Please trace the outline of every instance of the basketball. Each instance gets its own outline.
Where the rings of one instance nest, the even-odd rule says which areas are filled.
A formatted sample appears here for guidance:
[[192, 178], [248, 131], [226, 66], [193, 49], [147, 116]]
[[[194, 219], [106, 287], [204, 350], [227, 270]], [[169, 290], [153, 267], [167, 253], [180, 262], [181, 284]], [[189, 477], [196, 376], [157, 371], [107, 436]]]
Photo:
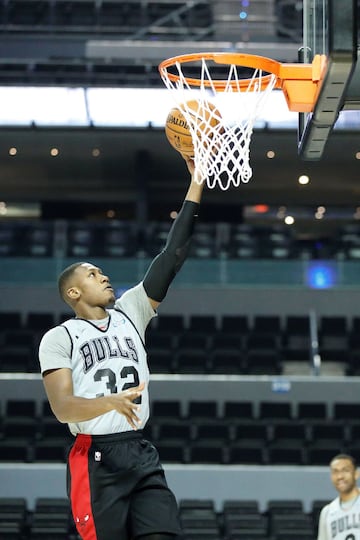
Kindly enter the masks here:
[[[174, 107], [169, 112], [165, 124], [165, 133], [168, 140], [175, 149], [183, 155], [193, 157], [194, 155], [194, 145], [189, 124], [180, 108]], [[202, 141], [212, 138], [212, 128], [216, 127], [219, 123], [221, 116], [219, 112], [214, 105], [209, 102], [202, 104], [196, 100], [191, 100], [179, 106], [190, 113], [193, 126], [197, 128], [196, 133]]]

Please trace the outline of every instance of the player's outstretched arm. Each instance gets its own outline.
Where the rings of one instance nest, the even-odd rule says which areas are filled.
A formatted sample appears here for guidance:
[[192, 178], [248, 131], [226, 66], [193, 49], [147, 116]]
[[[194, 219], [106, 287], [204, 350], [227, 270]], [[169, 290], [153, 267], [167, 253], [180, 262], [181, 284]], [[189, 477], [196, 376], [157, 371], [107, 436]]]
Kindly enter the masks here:
[[185, 199], [186, 200], [198, 203], [199, 204], [201, 200], [202, 194], [204, 188], [205, 182], [199, 183], [196, 179], [197, 172], [195, 168], [194, 160], [190, 157], [184, 155], [183, 157], [186, 163], [191, 176], [191, 181]]
[[168, 289], [177, 272], [179, 271], [185, 260], [188, 254], [193, 230], [198, 213], [199, 204], [201, 200], [204, 184], [196, 181], [197, 172], [192, 159], [187, 157], [183, 156], [185, 160], [191, 176], [191, 180], [181, 209], [170, 230], [165, 247], [161, 253], [153, 260], [144, 278], [143, 283], [146, 293], [153, 308], [156, 309], [165, 297]]

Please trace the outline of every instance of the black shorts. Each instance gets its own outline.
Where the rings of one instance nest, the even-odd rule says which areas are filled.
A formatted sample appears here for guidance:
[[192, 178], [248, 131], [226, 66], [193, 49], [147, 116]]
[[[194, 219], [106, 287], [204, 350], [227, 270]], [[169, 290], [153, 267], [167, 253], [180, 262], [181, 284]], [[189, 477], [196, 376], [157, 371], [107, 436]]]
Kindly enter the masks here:
[[177, 503], [174, 495], [168, 487], [156, 448], [148, 441], [144, 439], [141, 431], [109, 435], [78, 435], [68, 455], [67, 478], [67, 490], [77, 531], [83, 540], [131, 540], [143, 535], [154, 533], [181, 534]]

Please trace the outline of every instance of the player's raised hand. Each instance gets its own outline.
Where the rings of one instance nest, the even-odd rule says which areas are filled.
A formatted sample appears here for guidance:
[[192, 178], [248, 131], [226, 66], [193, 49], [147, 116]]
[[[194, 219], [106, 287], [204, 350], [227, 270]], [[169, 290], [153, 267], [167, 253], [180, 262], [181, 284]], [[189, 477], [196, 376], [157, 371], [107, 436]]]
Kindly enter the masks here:
[[141, 394], [145, 387], [145, 383], [143, 382], [136, 387], [132, 387], [117, 394], [112, 394], [109, 397], [114, 410], [121, 414], [125, 416], [128, 422], [134, 430], [138, 429], [138, 424], [140, 421], [139, 417], [137, 416], [137, 412], [140, 408], [140, 406], [134, 402]]
[[190, 156], [185, 154], [181, 154], [186, 163], [191, 176], [193, 176], [195, 169], [195, 167], [194, 158]]

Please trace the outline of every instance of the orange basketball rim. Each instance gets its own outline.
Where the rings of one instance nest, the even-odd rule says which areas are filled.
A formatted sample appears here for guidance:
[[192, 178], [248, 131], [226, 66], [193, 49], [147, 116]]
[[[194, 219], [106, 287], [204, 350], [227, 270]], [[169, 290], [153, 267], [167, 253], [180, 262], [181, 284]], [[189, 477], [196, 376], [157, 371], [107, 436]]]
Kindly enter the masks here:
[[[312, 112], [321, 88], [321, 84], [326, 72], [327, 60], [326, 55], [316, 55], [312, 63], [307, 64], [297, 63], [282, 63], [266, 57], [242, 53], [207, 52], [183, 55], [170, 58], [160, 63], [159, 70], [161, 77], [178, 84], [181, 79], [180, 74], [171, 72], [172, 67], [184, 64], [197, 62], [203, 60], [210, 60], [217, 64], [247, 67], [270, 75], [254, 76], [260, 86], [260, 90], [265, 89], [273, 75], [277, 78], [274, 87], [283, 91], [289, 110], [295, 112]], [[223, 92], [229, 89], [229, 85], [236, 91], [252, 91], [255, 87], [249, 83], [255, 79], [225, 80], [184, 77], [189, 87], [198, 87], [203, 86], [215, 89], [218, 92]]]

